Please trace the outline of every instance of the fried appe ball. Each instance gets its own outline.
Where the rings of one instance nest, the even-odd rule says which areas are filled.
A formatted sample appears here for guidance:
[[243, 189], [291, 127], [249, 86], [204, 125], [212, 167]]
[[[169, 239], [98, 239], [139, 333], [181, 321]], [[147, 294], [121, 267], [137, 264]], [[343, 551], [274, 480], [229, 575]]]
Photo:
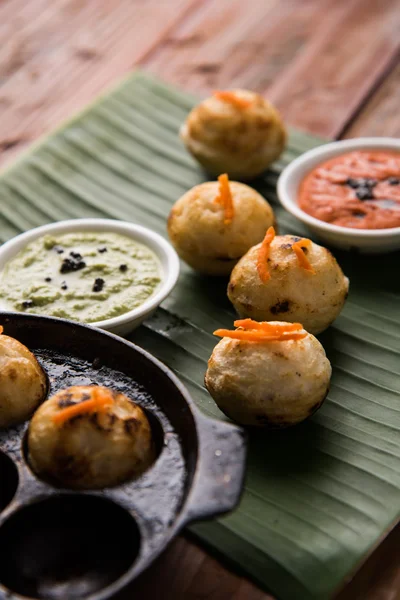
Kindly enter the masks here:
[[191, 111], [181, 129], [180, 135], [188, 150], [206, 170], [216, 175], [225, 171], [232, 178], [243, 180], [250, 179], [262, 173], [283, 151], [286, 141], [286, 131], [282, 120], [278, 112], [271, 103], [258, 94], [247, 90], [237, 89], [229, 91], [218, 92], [198, 105]]
[[241, 425], [276, 428], [287, 427], [303, 421], [320, 407], [328, 392], [331, 374], [331, 365], [320, 342], [308, 332], [304, 338], [297, 340], [254, 342], [232, 339], [226, 336], [216, 345], [209, 360], [205, 380], [206, 387], [218, 406], [229, 417]]
[[[74, 386], [58, 392], [41, 405], [32, 418], [28, 432], [28, 459], [31, 466], [38, 476], [66, 487], [77, 489], [93, 489], [116, 485], [143, 473], [154, 462], [155, 454], [150, 424], [143, 410], [122, 393], [100, 386]], [[96, 398], [100, 398], [102, 403], [96, 410]]]
[[307, 240], [308, 244], [303, 250], [314, 272], [310, 272], [303, 267], [293, 249], [293, 244], [302, 240], [295, 236], [285, 235], [276, 237], [271, 241], [268, 262], [269, 279], [265, 281], [261, 279], [258, 268], [260, 244], [253, 247], [245, 254], [232, 271], [228, 288], [228, 296], [239, 315], [261, 321], [270, 321], [274, 320], [300, 322], [309, 333], [317, 334], [326, 329], [338, 316], [348, 295], [349, 283], [333, 255], [325, 248]]
[[273, 210], [267, 201], [251, 187], [233, 180], [228, 184], [232, 199], [233, 215], [230, 222], [226, 222], [224, 207], [216, 201], [220, 193], [221, 183], [216, 181], [203, 183], [192, 188], [175, 203], [170, 213], [168, 221], [168, 231], [169, 237], [179, 256], [194, 269], [205, 274], [216, 275], [228, 275], [241, 256], [245, 254], [249, 248], [263, 239], [266, 229], [275, 222]]
[[0, 427], [5, 428], [22, 422], [29, 418], [40, 403], [44, 400], [47, 390], [47, 384], [46, 375], [33, 354], [21, 343], [15, 339], [1, 333], [2, 327], [0, 329]]

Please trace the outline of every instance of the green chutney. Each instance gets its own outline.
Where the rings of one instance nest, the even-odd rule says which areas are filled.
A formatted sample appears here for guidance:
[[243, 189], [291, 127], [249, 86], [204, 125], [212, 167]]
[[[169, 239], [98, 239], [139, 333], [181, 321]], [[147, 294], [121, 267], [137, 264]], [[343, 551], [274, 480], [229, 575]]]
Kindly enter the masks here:
[[120, 234], [87, 231], [71, 233], [56, 236], [46, 235], [37, 239], [28, 245], [7, 263], [0, 277], [0, 300], [3, 307], [8, 310], [66, 318], [82, 322], [91, 323], [119, 316], [143, 304], [157, 289], [161, 281], [161, 265], [157, 257], [150, 248]]

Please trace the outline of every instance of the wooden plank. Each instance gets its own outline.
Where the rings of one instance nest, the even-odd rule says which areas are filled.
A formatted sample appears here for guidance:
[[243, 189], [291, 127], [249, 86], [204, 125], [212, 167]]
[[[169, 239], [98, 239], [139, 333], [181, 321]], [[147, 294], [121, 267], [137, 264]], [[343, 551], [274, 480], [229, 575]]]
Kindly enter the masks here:
[[112, 0], [55, 0], [51, 2], [40, 0], [33, 0], [22, 7], [20, 1], [16, 5], [16, 16], [10, 16], [12, 5], [10, 1], [0, 6], [0, 106], [2, 113], [0, 132], [1, 162], [11, 157], [17, 146], [19, 150], [83, 106], [112, 82], [128, 71], [168, 33], [181, 17], [185, 15], [199, 1], [195, 0], [171, 0], [167, 3], [156, 0], [121, 0], [117, 3]]
[[279, 81], [269, 90], [269, 94], [292, 124], [327, 137], [337, 137], [374, 87], [382, 72], [386, 71], [400, 45], [400, 12], [397, 0], [345, 0], [336, 4], [341, 9], [334, 18], [326, 18], [305, 51], [286, 72], [286, 76]]
[[258, 588], [247, 580], [226, 570], [222, 565], [190, 541], [180, 537], [174, 541], [166, 552], [158, 559], [154, 565], [139, 577], [132, 589], [124, 594], [123, 600], [131, 600], [133, 596], [139, 600], [148, 598], [162, 600], [274, 600], [271, 596], [264, 593]]
[[345, 131], [343, 137], [348, 138], [363, 136], [385, 136], [400, 137], [400, 64], [399, 61], [397, 65], [378, 89], [372, 96], [363, 109], [356, 120]]
[[335, 137], [340, 133], [388, 66], [400, 44], [400, 12], [397, 0], [291, 0], [283, 2], [272, 0], [253, 0], [249, 3], [241, 0], [220, 0], [200, 7], [178, 25], [168, 39], [149, 56], [143, 64], [166, 79], [188, 89], [207, 95], [217, 88], [232, 87], [248, 87], [264, 93], [274, 101], [289, 123], [319, 135]]
[[303, 48], [315, 30], [318, 22], [326, 8], [330, 6], [335, 11], [335, 4], [330, 0], [288, 0], [284, 2], [277, 0], [252, 0], [248, 3], [241, 0], [220, 0], [216, 2], [209, 2], [201, 6], [175, 28], [169, 37], [150, 54], [143, 64], [163, 78], [191, 91], [204, 95], [210, 94], [215, 88], [236, 87], [246, 87], [259, 91], [266, 89], [280, 78], [282, 71]]

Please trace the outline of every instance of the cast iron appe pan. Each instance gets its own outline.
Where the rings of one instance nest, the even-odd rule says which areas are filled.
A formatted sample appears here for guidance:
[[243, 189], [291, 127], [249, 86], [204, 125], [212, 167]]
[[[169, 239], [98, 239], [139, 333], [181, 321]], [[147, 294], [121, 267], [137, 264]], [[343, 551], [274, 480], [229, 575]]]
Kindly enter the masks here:
[[57, 487], [36, 477], [27, 464], [24, 441], [28, 423], [0, 432], [0, 518], [0, 600], [30, 598], [103, 600], [122, 597], [122, 592], [161, 552], [175, 535], [189, 522], [219, 515], [232, 510], [239, 501], [244, 479], [246, 444], [243, 430], [232, 424], [207, 418], [199, 412], [185, 387], [167, 367], [138, 346], [111, 333], [62, 319], [0, 312], [0, 324], [4, 326], [5, 334], [16, 338], [33, 351], [49, 375], [49, 394], [69, 385], [98, 383], [119, 389], [135, 400], [146, 410], [159, 446], [158, 458], [153, 466], [136, 481], [98, 491], [77, 492]]

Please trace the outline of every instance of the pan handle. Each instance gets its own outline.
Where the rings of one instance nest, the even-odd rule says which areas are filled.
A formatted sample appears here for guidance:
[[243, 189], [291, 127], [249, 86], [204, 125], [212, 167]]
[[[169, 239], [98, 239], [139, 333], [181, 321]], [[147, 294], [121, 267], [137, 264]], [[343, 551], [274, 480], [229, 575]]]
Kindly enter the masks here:
[[193, 486], [190, 494], [185, 521], [199, 520], [225, 513], [234, 509], [239, 502], [244, 482], [246, 455], [246, 434], [243, 429], [230, 423], [207, 418], [202, 415], [198, 415], [199, 455]]

